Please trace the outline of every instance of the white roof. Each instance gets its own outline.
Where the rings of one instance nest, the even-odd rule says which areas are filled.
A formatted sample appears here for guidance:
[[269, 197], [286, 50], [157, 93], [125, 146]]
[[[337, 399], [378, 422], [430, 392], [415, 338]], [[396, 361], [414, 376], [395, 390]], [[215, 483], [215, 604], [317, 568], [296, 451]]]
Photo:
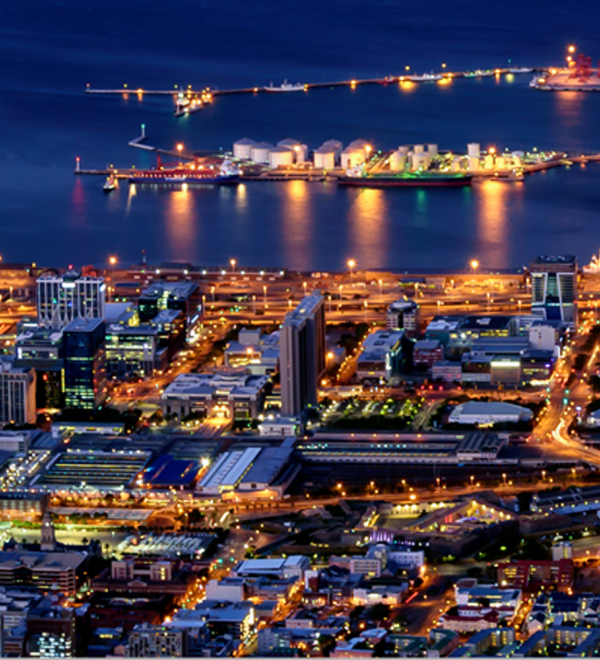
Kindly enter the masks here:
[[497, 401], [484, 402], [482, 401], [470, 401], [456, 407], [456, 411], [461, 407], [460, 413], [464, 415], [508, 415], [512, 414], [517, 415], [528, 416], [532, 416], [532, 411], [528, 408], [509, 403]]

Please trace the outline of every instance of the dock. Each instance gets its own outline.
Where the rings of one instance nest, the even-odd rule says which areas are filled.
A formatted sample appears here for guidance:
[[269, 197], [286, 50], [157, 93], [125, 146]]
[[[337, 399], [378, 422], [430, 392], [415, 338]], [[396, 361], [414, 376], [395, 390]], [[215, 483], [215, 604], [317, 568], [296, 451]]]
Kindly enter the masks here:
[[[256, 94], [261, 93], [273, 95], [264, 85], [233, 89], [226, 89], [222, 90], [205, 88], [201, 90], [195, 89], [191, 86], [185, 87], [175, 87], [170, 90], [150, 90], [142, 88], [131, 88], [127, 86], [111, 89], [95, 89], [88, 85], [85, 90], [85, 94], [104, 95], [127, 95], [132, 94], [141, 97], [145, 95], [166, 96], [177, 96], [181, 94], [188, 96], [201, 96], [209, 92], [211, 97], [244, 94]], [[411, 80], [417, 74], [408, 72], [402, 75], [393, 75], [381, 77], [358, 79], [349, 79], [325, 82], [313, 82], [303, 83], [304, 90], [346, 87], [353, 88], [366, 85], [389, 85], [405, 82], [424, 83], [436, 81], [420, 80]], [[526, 71], [517, 71], [507, 67], [473, 71], [458, 71], [452, 72], [444, 70], [435, 73], [434, 75], [446, 80], [464, 78], [471, 79], [504, 75], [511, 73], [515, 75], [544, 71], [544, 67], [531, 67]]]

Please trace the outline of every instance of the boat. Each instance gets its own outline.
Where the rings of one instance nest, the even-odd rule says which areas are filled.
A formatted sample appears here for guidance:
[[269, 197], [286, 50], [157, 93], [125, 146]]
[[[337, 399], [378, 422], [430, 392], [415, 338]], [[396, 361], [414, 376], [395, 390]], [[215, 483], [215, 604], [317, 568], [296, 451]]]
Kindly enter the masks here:
[[509, 67], [509, 72], [515, 74], [530, 73], [534, 70], [533, 69], [528, 67], [511, 67], [510, 69]]
[[186, 167], [182, 166], [144, 170], [140, 170], [130, 173], [128, 179], [129, 183], [173, 184], [238, 184], [241, 173], [238, 167], [226, 159], [221, 165], [200, 165], [196, 167]]
[[408, 79], [413, 82], [431, 82], [441, 80], [444, 76], [441, 74], [434, 74], [432, 71], [431, 73], [419, 74], [409, 76]]
[[492, 70], [483, 70], [479, 69], [477, 70], [463, 73], [465, 78], [480, 77], [487, 77], [495, 75], [495, 72]]
[[271, 81], [270, 86], [265, 86], [263, 89], [268, 92], [292, 92], [303, 91], [305, 87], [303, 84], [299, 83], [294, 84], [288, 83], [286, 78], [281, 86], [275, 87]]
[[106, 180], [103, 186], [103, 190], [105, 193], [109, 193], [115, 190], [116, 186], [116, 180], [114, 176], [114, 174], [111, 174]]
[[338, 178], [338, 184], [342, 186], [351, 186], [371, 188], [404, 187], [448, 187], [471, 186], [473, 175], [469, 173], [438, 172], [430, 171], [402, 172], [395, 173], [390, 172], [370, 174], [366, 173], [360, 168], [347, 169], [346, 175]]

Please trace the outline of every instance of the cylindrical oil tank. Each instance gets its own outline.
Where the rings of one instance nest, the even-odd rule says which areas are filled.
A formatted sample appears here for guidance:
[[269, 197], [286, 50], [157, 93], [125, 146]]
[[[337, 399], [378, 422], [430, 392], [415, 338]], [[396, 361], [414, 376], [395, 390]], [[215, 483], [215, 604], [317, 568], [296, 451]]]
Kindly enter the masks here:
[[300, 146], [301, 144], [299, 141], [291, 138], [286, 138], [286, 139], [279, 141], [276, 146], [279, 147], [285, 147], [291, 150], [295, 150], [295, 148]]
[[481, 166], [480, 159], [477, 157], [472, 156], [468, 156], [468, 166], [470, 171], [473, 172], [479, 171]]
[[498, 156], [500, 157], [496, 157], [495, 164], [495, 169], [501, 170], [506, 169], [510, 166], [510, 160], [502, 156]]
[[414, 145], [413, 150], [415, 154], [425, 153], [424, 152], [425, 150], [424, 145], [417, 144], [419, 145]]
[[261, 142], [254, 145], [251, 149], [251, 160], [257, 163], [265, 164], [269, 164], [269, 152], [275, 147], [271, 144], [266, 142]]
[[362, 164], [365, 162], [365, 152], [361, 149], [351, 149], [348, 147], [341, 153], [341, 167], [347, 169], [352, 168]]
[[325, 147], [322, 147], [314, 151], [314, 166], [317, 168], [329, 170], [335, 168], [336, 156], [336, 152]]
[[432, 158], [437, 156], [439, 152], [438, 149], [438, 145], [436, 144], [428, 144], [427, 146], [427, 150], [429, 154]]
[[407, 145], [402, 145], [398, 147], [398, 150], [402, 155], [407, 156], [410, 150], [410, 147]]
[[488, 170], [492, 170], [494, 166], [494, 159], [493, 155], [489, 154], [487, 154], [484, 158], [484, 163], [483, 165], [484, 169]]
[[395, 172], [399, 172], [405, 170], [406, 160], [406, 156], [398, 150], [393, 152], [390, 156], [390, 170]]
[[467, 152], [468, 156], [472, 157], [476, 157], [479, 158], [481, 153], [480, 147], [480, 143], [471, 143], [467, 144]]
[[428, 170], [431, 160], [429, 154], [423, 152], [419, 153], [417, 152], [412, 155], [411, 160], [411, 169], [416, 171], [420, 169], [423, 170]]
[[339, 154], [343, 149], [343, 143], [339, 141], [334, 139], [331, 139], [326, 141], [320, 146], [322, 147], [326, 147], [334, 151]]
[[233, 154], [235, 158], [242, 159], [250, 159], [251, 155], [251, 148], [256, 145], [256, 141], [248, 138], [244, 138], [237, 141], [233, 143]]
[[451, 168], [452, 172], [457, 172], [461, 170], [462, 168], [462, 157], [458, 156], [455, 156], [452, 161]]
[[295, 153], [295, 159], [297, 163], [302, 163], [306, 161], [308, 154], [308, 146], [304, 144], [300, 144], [297, 148], [294, 149]]
[[276, 168], [280, 166], [284, 166], [293, 165], [294, 161], [294, 151], [293, 151], [286, 147], [275, 147], [268, 152], [268, 160], [270, 168]]

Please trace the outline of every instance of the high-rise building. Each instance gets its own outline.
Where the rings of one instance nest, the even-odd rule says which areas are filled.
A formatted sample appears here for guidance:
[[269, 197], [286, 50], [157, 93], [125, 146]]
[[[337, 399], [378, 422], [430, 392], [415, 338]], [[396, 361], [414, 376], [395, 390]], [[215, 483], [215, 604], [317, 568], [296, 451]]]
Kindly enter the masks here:
[[35, 372], [33, 368], [14, 365], [14, 357], [1, 357], [0, 362], [0, 424], [8, 424], [13, 423], [19, 425], [36, 422], [36, 402], [35, 398], [36, 382]]
[[282, 414], [286, 416], [296, 416], [308, 405], [316, 405], [318, 382], [325, 370], [326, 362], [326, 330], [323, 295], [316, 292], [302, 300], [296, 309], [286, 315], [280, 334], [280, 361]]
[[386, 312], [386, 325], [389, 330], [404, 330], [407, 337], [415, 337], [419, 335], [419, 320], [420, 316], [419, 311], [419, 305], [412, 300], [406, 299], [401, 299], [390, 304]]
[[92, 409], [103, 401], [105, 393], [105, 322], [99, 318], [87, 320], [80, 318], [73, 321], [64, 329], [63, 336], [65, 405], [67, 408]]
[[541, 316], [547, 320], [559, 320], [571, 325], [576, 323], [577, 279], [577, 266], [576, 257], [572, 255], [555, 255], [553, 256], [539, 256], [530, 264], [531, 279], [532, 313]]
[[106, 285], [102, 277], [82, 276], [80, 272], [70, 269], [63, 276], [52, 274], [42, 275], [37, 281], [37, 295], [38, 321], [39, 325], [58, 329], [63, 328], [77, 318], [91, 319], [96, 318], [105, 319], [105, 309]]

